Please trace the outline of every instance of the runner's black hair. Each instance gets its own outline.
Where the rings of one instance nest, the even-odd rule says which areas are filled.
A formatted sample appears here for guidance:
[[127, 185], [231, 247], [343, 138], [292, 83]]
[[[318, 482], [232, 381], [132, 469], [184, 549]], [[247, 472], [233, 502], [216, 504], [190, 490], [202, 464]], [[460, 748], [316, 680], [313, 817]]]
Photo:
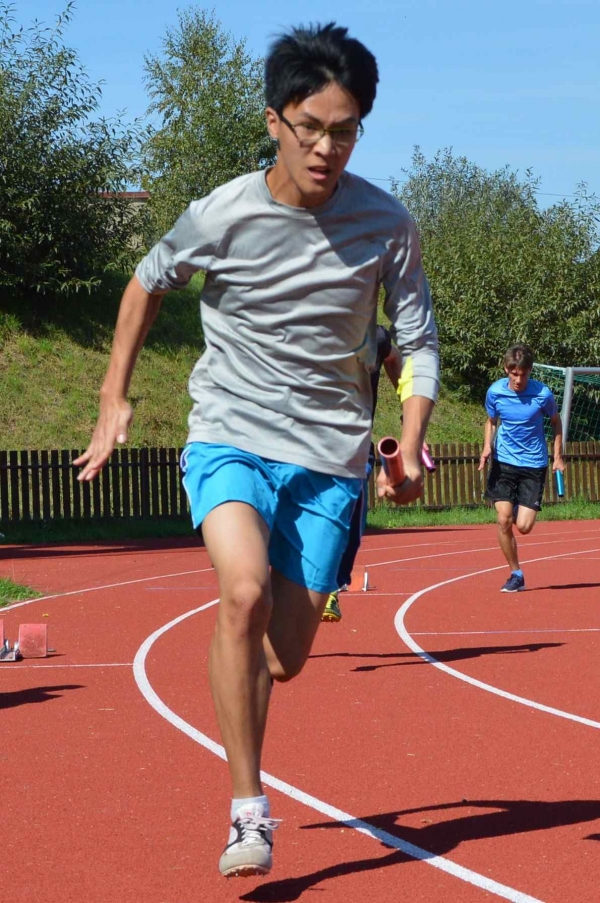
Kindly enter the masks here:
[[374, 55], [359, 41], [347, 36], [347, 29], [332, 23], [323, 26], [319, 24], [294, 28], [274, 41], [270, 48], [265, 65], [265, 96], [267, 105], [280, 114], [289, 103], [300, 103], [307, 97], [320, 91], [330, 83], [336, 83], [349, 92], [358, 102], [361, 120], [371, 111], [375, 97], [378, 78], [377, 64]]

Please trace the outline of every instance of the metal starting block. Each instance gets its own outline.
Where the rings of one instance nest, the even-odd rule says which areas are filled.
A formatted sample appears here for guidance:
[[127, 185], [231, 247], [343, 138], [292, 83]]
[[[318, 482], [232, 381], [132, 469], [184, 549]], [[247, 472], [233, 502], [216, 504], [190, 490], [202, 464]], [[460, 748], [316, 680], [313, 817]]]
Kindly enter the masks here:
[[0, 648], [0, 663], [18, 661], [22, 659], [22, 656], [19, 650], [18, 641], [12, 649], [8, 639], [6, 639]]
[[50, 651], [47, 644], [47, 624], [20, 624], [18, 639], [12, 648], [8, 639], [4, 637], [4, 623], [0, 620], [0, 663], [19, 661], [25, 658], [35, 658], [46, 657]]

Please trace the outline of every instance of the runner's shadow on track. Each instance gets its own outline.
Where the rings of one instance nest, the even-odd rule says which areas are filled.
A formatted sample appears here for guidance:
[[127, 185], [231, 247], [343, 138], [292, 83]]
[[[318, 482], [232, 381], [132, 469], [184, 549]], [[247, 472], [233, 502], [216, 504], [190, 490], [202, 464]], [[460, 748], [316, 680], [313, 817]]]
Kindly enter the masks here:
[[415, 527], [381, 528], [371, 527], [367, 528], [365, 535], [377, 535], [381, 536], [388, 535], [424, 534], [443, 533], [454, 533], [458, 531], [465, 532], [465, 527], [470, 525], [464, 525], [459, 527], [457, 526], [419, 528]]
[[84, 688], [84, 685], [57, 685], [53, 686], [37, 687], [10, 692], [0, 692], [0, 710], [17, 706], [44, 702], [61, 697], [60, 691], [80, 689]]
[[[385, 850], [394, 850], [386, 855], [338, 863], [299, 877], [264, 883], [239, 899], [253, 903], [289, 903], [300, 898], [302, 894], [325, 881], [349, 875], [412, 862], [417, 858], [426, 861], [447, 854], [466, 842], [543, 830], [593, 821], [600, 818], [600, 800], [573, 800], [554, 802], [545, 802], [521, 800], [463, 800], [463, 801], [375, 815], [343, 822], [324, 822], [304, 826], [304, 830], [355, 828], [374, 828], [379, 834], [377, 838]], [[397, 819], [421, 814], [450, 812], [455, 810], [459, 813], [456, 817], [436, 822], [426, 817], [421, 819], [422, 827], [398, 825]], [[418, 848], [409, 856], [410, 845]], [[496, 810], [481, 813], [477, 809]], [[324, 846], [323, 850], [331, 850], [331, 846]]]
[[[539, 651], [559, 647], [564, 643], [532, 643], [520, 645], [477, 647], [435, 651], [425, 653], [440, 662], [453, 662], [471, 659], [494, 654], [514, 654]], [[340, 652], [338, 653], [326, 653], [309, 656], [311, 658], [321, 658], [338, 657], [379, 659], [383, 658], [404, 659], [390, 664], [377, 664], [359, 666], [351, 670], [355, 672], [366, 672], [391, 667], [428, 664], [427, 660], [413, 652], [391, 653], [356, 653]]]
[[566, 590], [573, 589], [596, 588], [600, 586], [600, 582], [590, 582], [588, 583], [580, 583], [542, 586], [538, 586], [528, 589], [529, 592], [533, 591], [548, 590]]

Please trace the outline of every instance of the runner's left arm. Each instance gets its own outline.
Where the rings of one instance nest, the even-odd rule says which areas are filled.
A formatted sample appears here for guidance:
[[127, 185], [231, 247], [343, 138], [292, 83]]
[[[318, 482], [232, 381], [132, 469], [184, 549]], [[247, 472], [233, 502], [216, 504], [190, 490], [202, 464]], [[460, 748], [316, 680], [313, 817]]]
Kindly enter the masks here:
[[428, 422], [436, 400], [439, 388], [439, 362], [437, 332], [428, 284], [423, 270], [420, 246], [417, 231], [414, 223], [404, 208], [400, 208], [397, 233], [390, 244], [382, 275], [382, 282], [385, 293], [384, 310], [391, 324], [391, 332], [401, 353], [401, 372], [397, 387], [402, 407], [402, 431], [401, 448], [407, 480], [398, 488], [380, 484], [377, 491], [396, 503], [405, 503], [419, 497], [422, 493], [421, 451]]
[[481, 471], [492, 454], [495, 433], [497, 426], [497, 417], [492, 416], [488, 416], [484, 429], [484, 444], [479, 463], [478, 470]]
[[553, 472], [559, 471], [564, 473], [565, 465], [562, 453], [563, 451], [563, 436], [562, 421], [558, 412], [550, 418], [553, 432], [553, 464], [552, 468]]
[[397, 390], [402, 372], [402, 357], [398, 348], [392, 344], [390, 354], [384, 359], [383, 364], [384, 368], [389, 379], [395, 390]]

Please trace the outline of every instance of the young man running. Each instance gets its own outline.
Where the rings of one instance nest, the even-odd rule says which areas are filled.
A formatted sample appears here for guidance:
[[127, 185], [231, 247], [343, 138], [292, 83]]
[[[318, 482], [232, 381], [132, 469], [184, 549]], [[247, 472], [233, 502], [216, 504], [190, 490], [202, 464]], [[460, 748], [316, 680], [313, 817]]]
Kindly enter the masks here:
[[[366, 519], [366, 508], [368, 497], [368, 478], [372, 471], [375, 463], [375, 449], [371, 441], [366, 475], [359, 498], [355, 506], [351, 521], [348, 541], [340, 562], [337, 577], [337, 588], [329, 596], [322, 615], [322, 621], [338, 623], [342, 617], [339, 601], [339, 592], [345, 590], [350, 583], [355, 560], [360, 546]], [[378, 324], [376, 334], [377, 348], [375, 365], [370, 374], [372, 398], [372, 419], [374, 420], [377, 405], [380, 374], [383, 366], [391, 383], [397, 392], [402, 372], [402, 357], [397, 347], [393, 345], [390, 331]]]
[[485, 497], [494, 502], [497, 514], [499, 544], [510, 569], [510, 575], [500, 591], [505, 592], [517, 592], [525, 589], [525, 579], [519, 564], [516, 540], [513, 533], [513, 523], [521, 534], [525, 535], [531, 532], [541, 505], [547, 471], [548, 455], [543, 422], [544, 416], [549, 416], [553, 431], [553, 471], [564, 471], [562, 452], [562, 426], [555, 399], [550, 389], [539, 381], [530, 378], [534, 360], [532, 349], [521, 343], [508, 348], [503, 361], [506, 376], [493, 383], [488, 390], [485, 403], [488, 418], [485, 425], [484, 446], [479, 465], [480, 472], [489, 458], [493, 455]]
[[100, 393], [100, 416], [89, 447], [75, 463], [83, 466], [79, 479], [94, 479], [117, 442], [125, 442], [132, 413], [126, 397], [136, 357], [166, 292], [185, 286], [198, 269], [206, 272], [200, 307], [207, 348], [189, 378], [193, 405], [182, 465], [195, 528], [200, 527], [219, 580], [220, 602], [210, 653], [211, 690], [233, 785], [230, 838], [218, 864], [223, 875], [265, 874], [271, 869], [273, 820], [260, 778], [260, 761], [272, 683], [296, 677], [306, 661], [329, 593], [336, 587], [336, 574], [367, 463], [371, 426], [369, 370], [375, 361], [376, 307], [381, 286], [394, 336], [403, 353], [405, 391], [402, 440], [406, 481], [394, 487], [381, 475], [378, 491], [397, 503], [406, 503], [422, 494], [420, 448], [439, 384], [436, 330], [414, 222], [395, 198], [344, 170], [375, 98], [378, 77], [375, 57], [344, 29], [332, 25], [295, 29], [274, 42], [266, 62], [266, 124], [279, 152], [273, 168], [239, 177], [194, 203], [140, 263], [121, 301], [108, 371]]

